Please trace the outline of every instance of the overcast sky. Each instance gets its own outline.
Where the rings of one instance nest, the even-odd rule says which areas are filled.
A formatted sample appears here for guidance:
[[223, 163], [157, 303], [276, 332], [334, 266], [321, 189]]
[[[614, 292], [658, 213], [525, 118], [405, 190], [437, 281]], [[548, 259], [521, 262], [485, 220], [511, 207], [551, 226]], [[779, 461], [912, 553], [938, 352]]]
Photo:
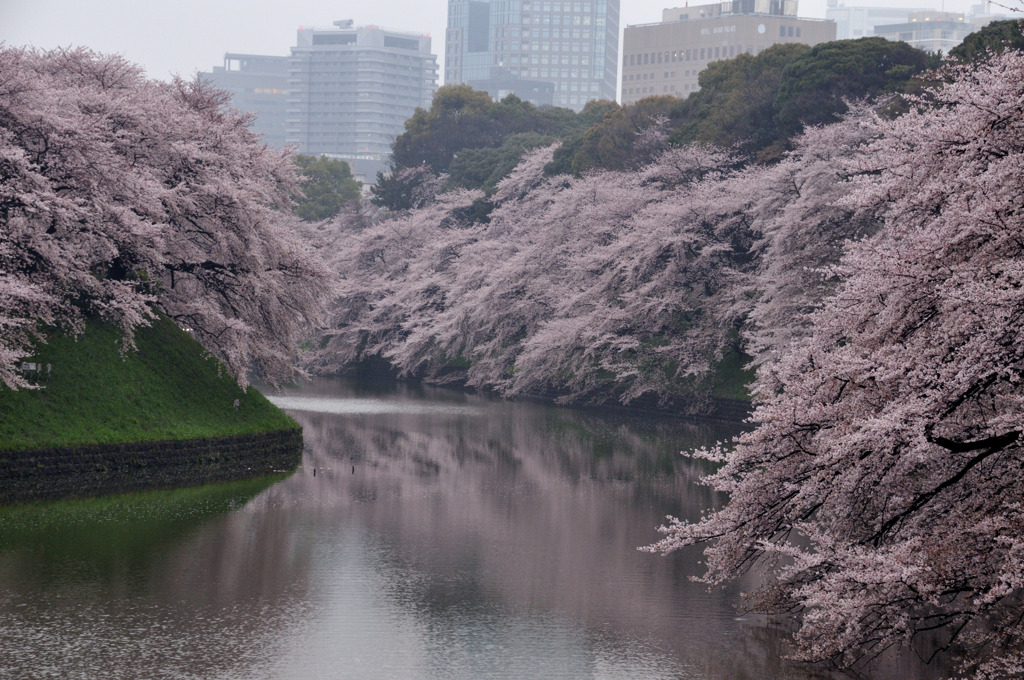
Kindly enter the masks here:
[[[301, 26], [330, 27], [335, 20], [351, 18], [358, 25], [381, 25], [392, 29], [430, 34], [434, 53], [442, 56], [447, 0], [375, 0], [371, 2], [343, 0], [0, 0], [0, 41], [12, 46], [29, 45], [46, 48], [81, 44], [102, 52], [118, 53], [146, 68], [151, 77], [165, 79], [172, 74], [187, 76], [223, 63], [224, 52], [287, 55], [295, 40], [295, 31]], [[621, 25], [657, 22], [663, 8], [683, 5], [685, 0], [621, 0]], [[825, 12], [825, 0], [800, 0], [800, 15], [823, 19]], [[898, 0], [895, 4], [881, 0], [851, 0], [849, 4], [937, 5], [943, 0]], [[947, 9], [965, 10], [970, 0], [946, 0]], [[694, 0], [694, 4], [703, 4], [708, 0]]]

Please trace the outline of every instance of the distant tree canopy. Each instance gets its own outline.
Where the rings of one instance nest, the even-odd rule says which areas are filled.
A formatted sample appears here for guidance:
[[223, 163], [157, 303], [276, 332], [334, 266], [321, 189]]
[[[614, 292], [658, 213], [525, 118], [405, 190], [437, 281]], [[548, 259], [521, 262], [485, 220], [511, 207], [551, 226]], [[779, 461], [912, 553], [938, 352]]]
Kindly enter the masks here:
[[552, 162], [547, 169], [549, 174], [561, 173], [579, 175], [588, 170], [598, 168], [613, 170], [621, 170], [633, 165], [634, 154], [640, 133], [654, 125], [663, 123], [664, 119], [674, 117], [682, 100], [667, 95], [642, 99], [634, 105], [622, 107], [616, 105], [605, 109], [602, 120], [590, 128], [581, 136], [571, 140], [556, 151]]
[[[686, 99], [667, 96], [648, 97], [625, 107], [609, 101], [592, 101], [578, 115], [566, 109], [538, 108], [513, 96], [498, 102], [464, 84], [440, 87], [429, 110], [418, 109], [394, 144], [391, 176], [381, 175], [373, 191], [375, 204], [394, 209], [408, 209], [414, 187], [424, 174], [404, 172], [418, 167], [444, 177], [447, 188], [483, 189], [488, 197], [528, 150], [560, 142], [546, 173], [579, 175], [593, 169], [618, 170], [640, 167], [651, 160], [649, 152], [653, 140], [660, 136], [676, 147], [698, 142], [739, 150], [739, 161], [773, 162], [792, 147], [791, 140], [807, 126], [833, 123], [849, 109], [846, 102], [921, 91], [924, 77], [939, 65], [939, 58], [902, 43], [873, 38], [827, 42], [813, 47], [797, 44], [778, 44], [756, 55], [742, 54], [735, 58], [711, 63], [699, 76], [700, 90]], [[980, 44], [1009, 40], [1009, 30], [1001, 26], [988, 31]]]
[[510, 136], [528, 133], [544, 138], [562, 139], [582, 133], [604, 116], [601, 104], [587, 106], [579, 115], [568, 109], [548, 107], [539, 108], [512, 95], [494, 103], [486, 92], [461, 84], [444, 86], [438, 89], [429, 110], [418, 109], [405, 125], [405, 132], [396, 139], [393, 149], [392, 162], [395, 169], [400, 170], [426, 164], [436, 173], [449, 173], [452, 162], [460, 152], [466, 149], [499, 149]]
[[614, 102], [602, 101], [590, 102], [579, 114], [565, 108], [539, 107], [511, 95], [495, 103], [486, 92], [461, 84], [440, 87], [436, 92], [430, 109], [418, 109], [405, 125], [405, 132], [397, 137], [393, 147], [391, 173], [380, 173], [372, 190], [374, 204], [393, 209], [408, 209], [416, 184], [424, 175], [407, 171], [426, 168], [435, 175], [446, 175], [449, 187], [480, 188], [491, 194], [498, 181], [511, 171], [527, 151], [579, 136], [603, 118], [607, 110], [618, 107]]
[[949, 56], [960, 62], [976, 62], [986, 60], [991, 53], [1001, 53], [1008, 48], [1019, 50], [1024, 50], [1024, 21], [1019, 20], [996, 21], [967, 36], [960, 45], [950, 50]]
[[874, 97], [890, 93], [904, 93], [919, 89], [921, 75], [939, 66], [939, 58], [902, 42], [891, 42], [879, 37], [823, 43], [800, 55], [783, 70], [773, 104], [776, 139], [787, 139], [807, 125], [817, 125], [837, 122], [839, 114], [847, 112], [846, 101]]
[[939, 58], [901, 43], [895, 43], [879, 38], [830, 42], [813, 47], [799, 44], [778, 44], [756, 55], [743, 54], [732, 59], [713, 62], [699, 75], [700, 90], [685, 100], [669, 96], [653, 96], [623, 107], [609, 102], [593, 109], [602, 116], [584, 132], [564, 141], [547, 170], [549, 174], [565, 173], [577, 175], [592, 169], [621, 170], [649, 162], [641, 134], [656, 124], [675, 146], [698, 142], [739, 149], [748, 157], [764, 161], [776, 160], [790, 145], [790, 140], [806, 126], [835, 122], [847, 109], [846, 101], [920, 90], [920, 77], [939, 65]]
[[756, 55], [743, 54], [733, 59], [712, 62], [699, 76], [700, 90], [685, 100], [662, 96], [644, 99], [606, 115], [601, 123], [587, 131], [581, 140], [571, 140], [559, 150], [550, 171], [579, 173], [591, 168], [620, 169], [644, 160], [632, 158], [637, 133], [660, 115], [666, 119], [671, 142], [677, 146], [696, 141], [735, 148], [758, 160], [776, 160], [804, 126], [835, 122], [847, 109], [846, 101], [918, 90], [922, 75], [939, 65], [938, 58], [904, 44], [877, 38], [829, 42], [813, 47], [797, 44], [778, 44]]
[[306, 221], [319, 221], [335, 217], [345, 203], [359, 198], [362, 184], [353, 178], [349, 165], [344, 161], [321, 156], [317, 158], [313, 156], [299, 154], [292, 157], [302, 178], [301, 193], [292, 197], [296, 205], [294, 211], [297, 216]]

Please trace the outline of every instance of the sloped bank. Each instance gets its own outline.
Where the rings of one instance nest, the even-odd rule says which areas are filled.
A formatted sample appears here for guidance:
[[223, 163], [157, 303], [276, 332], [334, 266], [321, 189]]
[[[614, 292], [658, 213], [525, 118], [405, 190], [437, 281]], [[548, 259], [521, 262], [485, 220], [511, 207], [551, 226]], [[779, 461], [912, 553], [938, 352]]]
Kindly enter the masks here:
[[185, 332], [165, 318], [137, 333], [137, 351], [121, 355], [118, 331], [100, 322], [90, 322], [85, 332], [76, 338], [54, 334], [27, 363], [26, 372], [38, 389], [11, 390], [0, 386], [0, 504], [189, 486], [244, 479], [294, 469], [302, 459], [301, 427], [253, 388], [242, 390], [225, 369]]

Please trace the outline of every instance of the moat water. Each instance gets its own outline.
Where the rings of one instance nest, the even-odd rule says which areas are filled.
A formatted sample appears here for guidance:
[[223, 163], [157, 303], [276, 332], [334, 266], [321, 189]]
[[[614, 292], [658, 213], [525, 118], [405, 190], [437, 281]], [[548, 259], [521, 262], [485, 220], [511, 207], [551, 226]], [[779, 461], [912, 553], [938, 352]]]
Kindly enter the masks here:
[[[712, 591], [690, 578], [701, 573], [699, 549], [661, 557], [636, 550], [659, 537], [655, 529], [667, 513], [692, 518], [724, 501], [698, 482], [709, 468], [679, 455], [678, 451], [729, 438], [737, 427], [617, 413], [578, 411], [422, 388], [361, 386], [323, 379], [273, 398], [303, 425], [307, 452], [298, 471], [278, 478], [168, 492], [0, 509], [0, 678], [14, 680], [61, 679], [314, 680], [629, 679], [760, 680], [846, 677], [785, 661], [785, 629], [738, 609], [750, 579]], [[942, 677], [941, 668], [922, 668], [911, 653], [871, 667], [866, 677], [886, 680]]]

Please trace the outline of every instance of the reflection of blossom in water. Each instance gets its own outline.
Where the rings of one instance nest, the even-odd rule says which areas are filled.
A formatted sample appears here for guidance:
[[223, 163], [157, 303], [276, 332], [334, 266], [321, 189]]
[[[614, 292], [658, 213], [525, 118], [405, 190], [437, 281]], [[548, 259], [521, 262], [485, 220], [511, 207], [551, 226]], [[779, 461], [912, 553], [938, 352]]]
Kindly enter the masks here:
[[483, 411], [478, 408], [457, 405], [405, 402], [380, 399], [364, 399], [356, 398], [342, 399], [323, 397], [270, 396], [269, 400], [280, 408], [289, 410], [344, 415], [375, 414], [452, 415], [482, 415]]

